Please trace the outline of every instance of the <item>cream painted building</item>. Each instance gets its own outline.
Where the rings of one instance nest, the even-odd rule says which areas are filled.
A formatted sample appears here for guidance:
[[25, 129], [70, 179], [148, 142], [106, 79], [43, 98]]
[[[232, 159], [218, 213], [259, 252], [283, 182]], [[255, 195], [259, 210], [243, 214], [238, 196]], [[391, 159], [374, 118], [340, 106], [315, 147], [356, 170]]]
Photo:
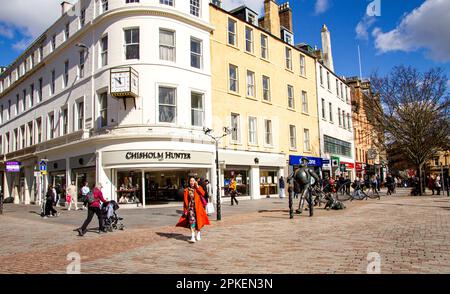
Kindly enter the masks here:
[[227, 186], [231, 178], [235, 177], [238, 183], [238, 189], [242, 196], [248, 196], [255, 199], [278, 193], [278, 178], [282, 176], [286, 177], [292, 167], [290, 163], [298, 162], [301, 156], [310, 157], [310, 162], [321, 166], [319, 139], [315, 60], [311, 54], [294, 46], [294, 37], [292, 31], [292, 13], [288, 3], [278, 6], [274, 1], [265, 0], [265, 17], [258, 19], [257, 13], [244, 6], [228, 12], [215, 5], [210, 5], [210, 21], [214, 28], [211, 38], [211, 45], [213, 129], [219, 133], [225, 126], [233, 129], [232, 133], [221, 142], [219, 156], [221, 167], [221, 176], [220, 183], [224, 185], [223, 193], [226, 195]]

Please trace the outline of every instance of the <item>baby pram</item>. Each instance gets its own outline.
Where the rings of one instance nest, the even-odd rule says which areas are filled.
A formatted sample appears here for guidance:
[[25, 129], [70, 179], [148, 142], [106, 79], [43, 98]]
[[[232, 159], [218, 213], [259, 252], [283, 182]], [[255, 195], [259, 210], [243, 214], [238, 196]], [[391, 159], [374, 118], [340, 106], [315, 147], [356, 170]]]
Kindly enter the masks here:
[[104, 205], [102, 205], [102, 211], [104, 225], [105, 229], [109, 231], [110, 232], [117, 229], [122, 230], [124, 229], [124, 225], [121, 221], [124, 219], [120, 217], [119, 217], [116, 212], [119, 208], [119, 206], [116, 201], [113, 200], [108, 202], [108, 204]]

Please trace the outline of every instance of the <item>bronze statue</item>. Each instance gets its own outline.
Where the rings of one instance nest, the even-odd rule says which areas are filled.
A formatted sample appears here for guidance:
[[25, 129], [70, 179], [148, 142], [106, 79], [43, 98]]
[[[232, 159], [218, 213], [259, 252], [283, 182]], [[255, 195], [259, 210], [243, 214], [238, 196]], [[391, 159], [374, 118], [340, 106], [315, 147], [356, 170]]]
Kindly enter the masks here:
[[[296, 211], [297, 214], [301, 214], [303, 209], [304, 200], [308, 200], [309, 210], [309, 214], [311, 218], [313, 215], [313, 207], [314, 205], [310, 186], [319, 184], [320, 180], [319, 176], [312, 169], [308, 168], [308, 164], [309, 160], [307, 158], [303, 157], [300, 162], [299, 168], [296, 169], [289, 177], [289, 182], [296, 181], [300, 189], [300, 194], [299, 207]], [[292, 192], [292, 188], [289, 191], [289, 202], [290, 216], [291, 220], [294, 216], [293, 205]]]

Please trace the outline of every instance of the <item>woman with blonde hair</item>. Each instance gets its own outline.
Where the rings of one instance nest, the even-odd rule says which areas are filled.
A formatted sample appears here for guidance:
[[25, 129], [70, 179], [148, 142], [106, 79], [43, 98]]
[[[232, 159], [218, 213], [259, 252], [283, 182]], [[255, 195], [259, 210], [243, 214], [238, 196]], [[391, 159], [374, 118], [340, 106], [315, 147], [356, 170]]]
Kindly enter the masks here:
[[195, 178], [190, 178], [189, 182], [189, 186], [184, 190], [184, 212], [176, 226], [179, 227], [185, 227], [191, 229], [191, 239], [189, 239], [189, 242], [194, 243], [201, 240], [201, 236], [200, 233], [203, 226], [211, 224], [210, 223], [204, 208], [204, 203], [206, 202], [204, 199], [205, 192], [201, 186], [199, 186]]

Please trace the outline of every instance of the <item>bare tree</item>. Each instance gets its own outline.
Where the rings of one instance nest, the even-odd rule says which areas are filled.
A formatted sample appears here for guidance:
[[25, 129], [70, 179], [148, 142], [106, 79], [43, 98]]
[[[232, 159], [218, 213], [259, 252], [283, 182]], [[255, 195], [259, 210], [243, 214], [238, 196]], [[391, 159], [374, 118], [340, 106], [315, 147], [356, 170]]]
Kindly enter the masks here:
[[450, 99], [446, 88], [448, 79], [440, 68], [435, 68], [423, 73], [412, 67], [396, 66], [386, 77], [381, 77], [375, 74], [371, 77], [371, 84], [373, 93], [379, 99], [373, 99], [366, 101], [368, 110], [371, 114], [371, 118], [376, 122], [375, 126], [384, 134], [387, 150], [394, 148], [396, 152], [402, 154], [418, 172], [420, 180], [420, 189], [422, 193], [422, 172], [424, 165], [436, 152], [449, 147], [450, 136], [449, 111]]

